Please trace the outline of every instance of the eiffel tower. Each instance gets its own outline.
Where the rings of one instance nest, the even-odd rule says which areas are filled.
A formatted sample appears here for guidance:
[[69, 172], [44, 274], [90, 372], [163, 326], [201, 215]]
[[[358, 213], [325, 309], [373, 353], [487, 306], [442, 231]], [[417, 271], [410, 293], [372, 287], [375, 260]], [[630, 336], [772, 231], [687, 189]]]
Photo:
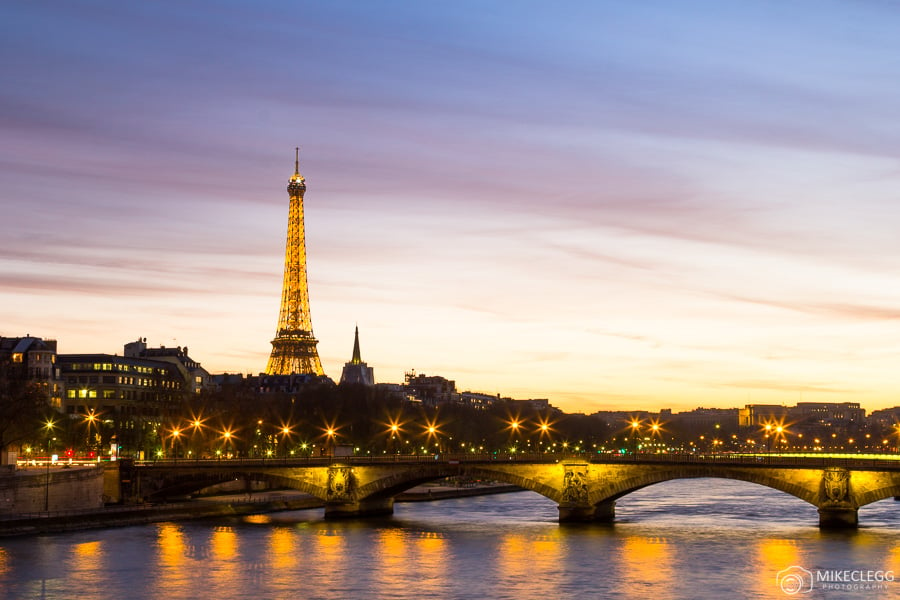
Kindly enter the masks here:
[[272, 351], [264, 373], [272, 375], [306, 374], [325, 375], [316, 348], [317, 341], [312, 330], [307, 279], [303, 199], [306, 189], [305, 178], [299, 173], [299, 148], [296, 148], [295, 172], [289, 180], [287, 189], [290, 199], [283, 285], [279, 320], [276, 336], [272, 342]]

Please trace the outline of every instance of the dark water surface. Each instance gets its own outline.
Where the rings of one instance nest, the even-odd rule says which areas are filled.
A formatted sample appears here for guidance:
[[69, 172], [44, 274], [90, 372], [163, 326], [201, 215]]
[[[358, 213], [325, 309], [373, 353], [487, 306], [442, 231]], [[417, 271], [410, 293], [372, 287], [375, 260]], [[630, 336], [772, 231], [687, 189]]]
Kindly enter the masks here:
[[[615, 526], [558, 525], [556, 504], [532, 492], [396, 505], [394, 517], [375, 520], [323, 521], [321, 509], [246, 517], [159, 524], [0, 540], [0, 598], [161, 599], [300, 599], [333, 598], [424, 599], [433, 598], [486, 599], [620, 598], [625, 599], [835, 598], [900, 598], [900, 502], [886, 500], [860, 509], [861, 528], [855, 532], [821, 533], [815, 508], [786, 494], [743, 482], [703, 479], [666, 482], [632, 493], [619, 501]], [[839, 585], [814, 584], [812, 591], [789, 596], [778, 587], [777, 573], [792, 567], [824, 571], [896, 571], [898, 582]]]

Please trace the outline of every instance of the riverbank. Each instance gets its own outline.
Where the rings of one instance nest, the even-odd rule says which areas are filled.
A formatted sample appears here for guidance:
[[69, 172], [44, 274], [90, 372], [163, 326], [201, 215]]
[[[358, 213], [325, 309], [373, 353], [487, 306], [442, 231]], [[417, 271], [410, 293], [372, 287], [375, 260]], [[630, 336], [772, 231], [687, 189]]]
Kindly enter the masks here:
[[[112, 506], [94, 510], [64, 511], [24, 514], [0, 519], [0, 537], [13, 536], [22, 536], [124, 526], [228, 516], [241, 516], [286, 511], [324, 508], [324, 502], [318, 498], [297, 492], [267, 492], [203, 498], [179, 503], [120, 506]], [[517, 486], [488, 484], [468, 487], [457, 487], [434, 485], [427, 485], [414, 488], [396, 497], [395, 502], [420, 502], [521, 491]]]

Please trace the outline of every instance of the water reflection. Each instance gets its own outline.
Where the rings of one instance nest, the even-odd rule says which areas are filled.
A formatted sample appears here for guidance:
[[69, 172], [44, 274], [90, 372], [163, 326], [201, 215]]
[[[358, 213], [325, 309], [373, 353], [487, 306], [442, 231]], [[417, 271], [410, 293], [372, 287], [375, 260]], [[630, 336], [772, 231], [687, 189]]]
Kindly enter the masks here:
[[413, 546], [415, 553], [414, 563], [419, 567], [419, 578], [417, 582], [417, 588], [422, 597], [431, 597], [440, 598], [446, 596], [441, 592], [449, 586], [447, 580], [449, 569], [447, 542], [442, 533], [434, 532], [420, 532], [414, 537]]
[[277, 571], [291, 567], [295, 564], [296, 546], [296, 540], [294, 532], [286, 528], [280, 527], [272, 530], [269, 536], [268, 551], [268, 560], [273, 571]]
[[756, 577], [746, 583], [758, 595], [773, 594], [778, 590], [778, 574], [791, 567], [797, 566], [802, 567], [806, 564], [796, 540], [792, 539], [762, 539], [756, 546], [756, 560], [753, 564]]
[[70, 562], [72, 574], [68, 579], [72, 585], [89, 588], [95, 588], [105, 579], [107, 566], [103, 550], [103, 543], [99, 541], [93, 541], [75, 544], [70, 552]]
[[[517, 494], [403, 506], [394, 518], [380, 521], [327, 522], [318, 511], [287, 512], [262, 518], [230, 518], [0, 540], [0, 599], [47, 596], [125, 598], [136, 600], [196, 598], [385, 598], [419, 600], [427, 598], [538, 598], [575, 597], [715, 599], [737, 597], [778, 598], [775, 575], [792, 564], [809, 569], [882, 569], [900, 572], [900, 549], [895, 538], [900, 506], [888, 503], [871, 509], [865, 520], [872, 526], [850, 534], [821, 534], [808, 517], [809, 508], [783, 501], [781, 492], [722, 481], [700, 499], [693, 484], [666, 487], [668, 496], [635, 494], [626, 518], [609, 527], [583, 526], [561, 527], [553, 520], [556, 507], [535, 494]], [[755, 505], [751, 526], [735, 521], [742, 504]]]
[[[564, 542], [557, 529], [556, 535], [539, 534], [535, 536], [523, 534], [506, 533], [501, 537], [497, 553], [496, 570], [499, 583], [510, 596], [524, 598], [555, 597], [559, 594], [558, 578], [558, 570], [564, 550]], [[534, 576], [539, 572], [541, 577]]]
[[190, 574], [192, 570], [188, 564], [187, 553], [187, 544], [183, 530], [180, 525], [172, 523], [157, 524], [157, 565], [156, 578], [159, 588], [168, 595], [181, 595], [190, 593], [191, 588], [195, 582]]
[[375, 541], [376, 546], [375, 555], [378, 559], [375, 569], [375, 584], [388, 598], [402, 593], [405, 582], [405, 574], [409, 566], [409, 543], [407, 531], [397, 528], [386, 528], [379, 531]]
[[651, 597], [663, 600], [676, 597], [673, 593], [674, 587], [678, 582], [673, 564], [671, 545], [666, 538], [633, 536], [625, 539], [620, 548], [620, 554], [618, 559], [624, 590], [626, 597]]
[[346, 569], [351, 563], [352, 551], [347, 549], [347, 541], [341, 529], [318, 529], [310, 540], [312, 546], [306, 556], [310, 559], [306, 584], [312, 590], [330, 590], [335, 591], [344, 589], [348, 583]]

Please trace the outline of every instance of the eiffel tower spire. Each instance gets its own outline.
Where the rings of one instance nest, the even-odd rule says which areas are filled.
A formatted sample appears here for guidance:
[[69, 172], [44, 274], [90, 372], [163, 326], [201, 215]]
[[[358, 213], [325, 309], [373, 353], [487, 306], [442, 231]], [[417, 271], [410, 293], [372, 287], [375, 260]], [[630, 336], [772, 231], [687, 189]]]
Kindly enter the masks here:
[[325, 375], [316, 348], [317, 341], [312, 330], [307, 279], [304, 214], [303, 202], [306, 186], [305, 180], [299, 171], [299, 147], [295, 155], [295, 170], [288, 183], [287, 190], [290, 198], [283, 284], [279, 321], [276, 336], [272, 342], [272, 350], [265, 373], [276, 375], [303, 374]]

